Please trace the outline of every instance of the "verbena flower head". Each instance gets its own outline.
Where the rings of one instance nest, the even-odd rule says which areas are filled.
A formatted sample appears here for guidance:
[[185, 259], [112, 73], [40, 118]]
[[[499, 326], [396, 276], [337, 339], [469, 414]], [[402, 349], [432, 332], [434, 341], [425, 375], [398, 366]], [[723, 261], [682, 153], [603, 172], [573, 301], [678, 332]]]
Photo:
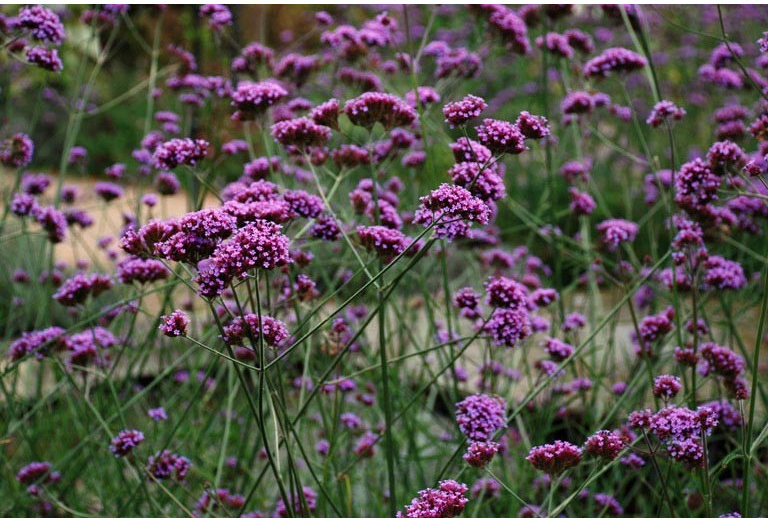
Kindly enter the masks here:
[[73, 306], [84, 303], [89, 296], [96, 297], [105, 291], [109, 290], [112, 286], [112, 282], [109, 276], [100, 274], [76, 274], [59, 287], [58, 291], [53, 295], [53, 299], [65, 306]]
[[227, 6], [219, 4], [205, 4], [200, 7], [199, 12], [201, 17], [207, 20], [210, 27], [215, 31], [221, 31], [223, 27], [232, 24], [232, 14]]
[[706, 270], [704, 274], [703, 281], [706, 287], [722, 290], [737, 290], [742, 288], [747, 285], [747, 280], [742, 267], [738, 262], [725, 259], [722, 257], [713, 255], [708, 257], [704, 265]]
[[551, 476], [559, 475], [566, 470], [575, 466], [581, 462], [582, 453], [580, 448], [573, 444], [565, 441], [558, 440], [553, 443], [532, 447], [526, 459], [538, 470], [545, 472]]
[[465, 496], [468, 489], [467, 485], [451, 480], [441, 481], [437, 489], [428, 488], [419, 492], [417, 497], [412, 500], [411, 504], [405, 507], [405, 513], [401, 512], [396, 513], [398, 518], [449, 518], [458, 516], [463, 512], [468, 500]]
[[408, 91], [405, 96], [405, 101], [411, 106], [415, 108], [419, 106], [424, 107], [428, 105], [440, 102], [441, 98], [440, 94], [434, 88], [427, 86], [418, 86], [416, 91]]
[[678, 377], [671, 375], [662, 375], [654, 378], [653, 392], [654, 396], [668, 400], [675, 397], [682, 389], [682, 383]]
[[224, 327], [223, 336], [224, 340], [228, 343], [238, 345], [243, 343], [245, 339], [257, 342], [262, 335], [265, 343], [272, 347], [278, 347], [290, 337], [288, 328], [282, 321], [266, 315], [261, 316], [261, 323], [259, 320], [259, 314], [247, 313], [242, 317], [235, 317], [228, 325]]
[[1, 149], [0, 147], [0, 163], [10, 168], [19, 168], [28, 165], [32, 160], [34, 149], [34, 143], [29, 136], [23, 133], [16, 133], [11, 138], [4, 141]]
[[360, 96], [346, 102], [343, 110], [353, 124], [367, 128], [373, 127], [376, 123], [380, 123], [387, 130], [397, 127], [409, 126], [417, 120], [418, 116], [416, 111], [405, 102], [396, 96], [380, 92], [367, 92]]
[[119, 280], [124, 284], [129, 284], [136, 282], [143, 284], [166, 279], [171, 274], [162, 262], [154, 259], [145, 259], [138, 257], [130, 257], [123, 260], [118, 263], [116, 273]]
[[547, 352], [552, 359], [556, 361], [562, 361], [572, 355], [575, 349], [572, 345], [558, 339], [549, 337], [545, 342], [544, 347], [546, 348]]
[[680, 120], [685, 116], [686, 112], [684, 109], [679, 107], [670, 101], [662, 100], [655, 104], [646, 121], [647, 124], [653, 127], [658, 127], [665, 121]]
[[508, 308], [517, 308], [524, 307], [527, 303], [528, 293], [524, 285], [511, 278], [500, 276], [498, 277], [492, 277], [485, 283], [486, 299], [487, 303], [493, 307]]
[[45, 461], [40, 462], [32, 462], [21, 468], [17, 473], [16, 478], [20, 483], [29, 485], [40, 482], [47, 483], [58, 481], [59, 477], [58, 473], [52, 471], [52, 463]]
[[570, 44], [568, 39], [565, 35], [553, 32], [550, 32], [545, 35], [536, 39], [536, 43], [537, 47], [541, 48], [554, 55], [562, 58], [569, 59], [573, 58], [574, 54], [574, 49]]
[[94, 192], [101, 198], [106, 202], [110, 202], [123, 196], [124, 190], [120, 186], [113, 183], [105, 182], [99, 182], [94, 184]]
[[289, 239], [282, 233], [279, 225], [263, 220], [255, 220], [239, 230], [229, 239], [218, 245], [210, 258], [200, 263], [196, 280], [199, 286], [198, 294], [209, 299], [221, 294], [235, 278], [242, 278], [250, 270], [256, 268], [270, 270], [292, 262], [289, 253]]
[[149, 457], [146, 466], [148, 472], [157, 480], [163, 480], [173, 478], [181, 482], [185, 479], [191, 467], [190, 461], [185, 457], [179, 455], [168, 450], [163, 451]]
[[50, 185], [51, 181], [50, 177], [44, 174], [36, 174], [28, 172], [23, 174], [21, 178], [20, 189], [23, 192], [27, 194], [38, 195], [42, 194]]
[[232, 117], [236, 120], [243, 121], [251, 120], [262, 114], [270, 107], [274, 105], [279, 101], [288, 96], [288, 91], [280, 84], [272, 79], [259, 82], [242, 81], [238, 84], [231, 97], [231, 104], [236, 110]]
[[488, 148], [473, 140], [463, 137], [450, 145], [451, 149], [454, 153], [454, 157], [457, 162], [471, 162], [484, 163], [489, 162], [492, 158], [492, 153]]
[[477, 117], [487, 108], [487, 104], [483, 98], [469, 94], [461, 100], [456, 102], [452, 102], [445, 105], [442, 110], [446, 122], [452, 128], [464, 125], [470, 120]]
[[614, 432], [606, 430], [600, 430], [588, 438], [584, 447], [585, 452], [594, 456], [609, 460], [615, 459], [624, 448], [626, 444], [622, 436]]
[[699, 157], [682, 165], [676, 174], [674, 187], [675, 191], [674, 200], [681, 208], [695, 213], [701, 210], [703, 206], [717, 199], [717, 195], [722, 179], [713, 172], [709, 165]]
[[594, 50], [594, 43], [591, 36], [585, 32], [578, 29], [568, 29], [563, 33], [566, 38], [569, 45], [574, 49], [583, 54], [591, 54]]
[[303, 151], [308, 149], [309, 147], [325, 145], [331, 138], [331, 131], [328, 127], [316, 124], [312, 119], [303, 117], [301, 118], [291, 119], [275, 123], [272, 127], [271, 132], [276, 141], [287, 147], [294, 146]]
[[42, 47], [28, 47], [26, 51], [26, 59], [28, 63], [35, 65], [47, 71], [58, 72], [63, 69], [63, 63], [60, 58], [57, 49]]
[[512, 51], [518, 54], [524, 55], [530, 53], [531, 45], [527, 33], [527, 25], [512, 9], [505, 7], [499, 7], [492, 12], [488, 20], [492, 28], [500, 35], [502, 39]]
[[580, 114], [587, 114], [591, 112], [595, 109], [595, 101], [593, 96], [584, 91], [574, 91], [567, 94], [561, 103], [561, 109], [563, 113], [567, 115]]
[[168, 419], [168, 415], [163, 407], [153, 408], [148, 410], [148, 414], [151, 419], [157, 422], [159, 421], [163, 421]]
[[33, 209], [33, 214], [37, 223], [41, 226], [48, 236], [48, 240], [55, 244], [62, 242], [67, 234], [67, 216], [52, 206], [40, 207], [36, 205]]
[[500, 448], [500, 443], [492, 442], [472, 442], [469, 446], [466, 453], [463, 455], [463, 459], [472, 467], [483, 468], [491, 461]]
[[637, 235], [639, 227], [636, 223], [622, 219], [608, 219], [598, 224], [597, 228], [601, 235], [601, 239], [604, 245], [611, 251], [615, 251], [621, 243], [634, 241]]
[[506, 425], [506, 403], [501, 397], [482, 394], [474, 394], [457, 403], [456, 420], [460, 430], [470, 441], [487, 442], [491, 440], [495, 432]]
[[207, 141], [201, 139], [181, 138], [174, 138], [158, 146], [153, 155], [153, 165], [159, 169], [171, 170], [181, 165], [193, 166], [205, 158], [208, 152], [209, 144]]
[[470, 287], [464, 287], [457, 291], [454, 296], [453, 301], [454, 306], [460, 309], [460, 313], [463, 317], [473, 319], [479, 317], [480, 296]]
[[449, 169], [448, 173], [453, 183], [470, 191], [470, 193], [487, 202], [502, 199], [506, 194], [506, 189], [502, 175], [497, 165], [492, 165], [483, 169], [480, 163], [472, 161], [458, 162]]
[[80, 146], [73, 146], [69, 152], [68, 162], [71, 164], [81, 164], [86, 162], [88, 157], [88, 152], [84, 147]]
[[550, 135], [550, 129], [546, 117], [534, 115], [527, 111], [522, 111], [515, 123], [515, 124], [524, 136], [529, 139], [541, 139]]
[[166, 336], [171, 337], [177, 337], [186, 335], [190, 320], [187, 314], [181, 310], [176, 310], [169, 315], [165, 315], [161, 317], [161, 323], [159, 327], [160, 331]]
[[369, 431], [361, 436], [355, 444], [352, 451], [357, 457], [372, 457], [375, 455], [376, 449], [375, 445], [379, 438], [376, 434]]
[[637, 53], [624, 48], [609, 48], [596, 57], [591, 59], [584, 66], [582, 73], [588, 77], [608, 77], [612, 72], [621, 73], [629, 73], [643, 68], [647, 65], [647, 61], [644, 57]]
[[574, 187], [570, 187], [569, 190], [569, 194], [571, 198], [571, 202], [569, 208], [574, 214], [586, 216], [592, 214], [596, 206], [594, 199], [587, 193], [581, 191]]
[[9, 350], [9, 355], [13, 361], [18, 360], [32, 353], [36, 358], [40, 359], [56, 349], [63, 346], [64, 329], [57, 326], [52, 326], [45, 329], [23, 333], [21, 337], [10, 343]]
[[487, 204], [477, 197], [473, 196], [468, 190], [457, 185], [452, 185], [444, 183], [438, 189], [434, 190], [428, 195], [420, 198], [420, 205], [414, 217], [414, 222], [427, 226], [433, 223], [437, 223], [435, 232], [437, 236], [446, 238], [450, 240], [466, 235], [471, 223], [487, 224], [490, 218], [491, 211]]
[[66, 38], [66, 31], [58, 15], [49, 9], [40, 5], [22, 7], [19, 11], [17, 22], [19, 26], [29, 30], [32, 37], [37, 40], [58, 45]]
[[715, 142], [707, 152], [707, 160], [709, 164], [715, 171], [720, 173], [729, 166], [739, 168], [743, 166], [747, 163], [747, 156], [742, 148], [737, 144], [729, 140]]
[[135, 429], [130, 429], [126, 430], [121, 430], [116, 437], [112, 438], [109, 448], [116, 458], [123, 457], [131, 453], [138, 445], [142, 443], [144, 439], [144, 435], [142, 432]]
[[491, 119], [484, 119], [481, 125], [476, 128], [479, 142], [493, 153], [500, 154], [508, 153], [513, 154], [519, 154], [529, 149], [525, 144], [525, 137], [518, 127], [514, 124], [506, 121]]
[[524, 308], [514, 308], [512, 309], [498, 309], [494, 311], [493, 315], [488, 321], [485, 326], [485, 331], [489, 333], [495, 345], [513, 348], [532, 334], [532, 323], [531, 318], [528, 313]]
[[[317, 494], [311, 487], [302, 487], [301, 498], [298, 494], [292, 493], [291, 501], [293, 508], [293, 512], [297, 515], [303, 517], [311, 517], [311, 514], [315, 511], [317, 502]], [[275, 512], [273, 517], [280, 517], [284, 518], [289, 517], [289, 511], [282, 498], [277, 501]], [[310, 511], [305, 511], [305, 506]]]
[[[24, 217], [36, 214], [39, 209], [38, 201], [33, 195], [24, 193], [18, 193], [13, 196], [10, 207], [12, 213], [19, 217]], [[64, 220], [64, 226], [62, 234], [66, 231], [66, 220]]]
[[707, 363], [706, 374], [713, 373], [726, 378], [734, 378], [740, 375], [744, 372], [746, 366], [744, 358], [737, 354], [732, 350], [724, 346], [721, 346], [712, 342], [705, 342], [700, 349], [700, 353]]
[[597, 493], [592, 496], [593, 500], [602, 513], [603, 512], [615, 517], [621, 516], [625, 513], [623, 508], [615, 497], [609, 494], [601, 493]]
[[411, 239], [404, 235], [401, 231], [383, 226], [358, 226], [356, 230], [358, 236], [361, 242], [366, 249], [374, 251], [380, 256], [386, 259], [392, 259], [404, 251], [411, 244]]
[[338, 118], [340, 108], [339, 101], [334, 98], [331, 99], [322, 103], [315, 107], [310, 111], [309, 116], [316, 124], [331, 128], [339, 131]]

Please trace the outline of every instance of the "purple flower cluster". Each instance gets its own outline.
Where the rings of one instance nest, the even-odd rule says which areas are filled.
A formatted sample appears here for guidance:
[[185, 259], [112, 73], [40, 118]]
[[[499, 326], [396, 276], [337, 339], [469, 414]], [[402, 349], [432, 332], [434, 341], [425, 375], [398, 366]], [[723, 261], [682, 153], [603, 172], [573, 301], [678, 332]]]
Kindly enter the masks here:
[[428, 488], [419, 492], [418, 497], [414, 498], [410, 504], [405, 507], [405, 513], [398, 512], [396, 517], [401, 518], [449, 518], [458, 516], [463, 512], [468, 500], [465, 496], [468, 489], [467, 485], [451, 480], [445, 480], [440, 482], [437, 489]]
[[498, 164], [493, 164], [484, 168], [479, 162], [469, 161], [465, 162], [457, 162], [449, 169], [448, 173], [453, 183], [468, 190], [473, 195], [486, 202], [500, 200], [506, 195], [506, 189], [502, 175]]
[[355, 229], [362, 244], [366, 249], [374, 251], [380, 256], [390, 260], [403, 252], [411, 243], [411, 239], [406, 236], [399, 230], [377, 225], [378, 226], [359, 226]]
[[583, 68], [583, 74], [588, 77], [606, 77], [614, 72], [619, 73], [629, 73], [644, 68], [647, 64], [647, 60], [642, 56], [637, 53], [624, 48], [609, 48], [596, 57], [588, 61]]
[[9, 350], [9, 354], [12, 360], [18, 360], [30, 354], [34, 354], [37, 359], [42, 358], [49, 352], [63, 345], [63, 339], [65, 332], [63, 328], [56, 326], [52, 326], [45, 329], [23, 333], [21, 337], [10, 343]]
[[457, 185], [452, 185], [444, 183], [438, 189], [434, 190], [428, 195], [420, 198], [420, 205], [414, 216], [414, 222], [428, 226], [434, 223], [436, 236], [452, 240], [458, 237], [465, 236], [472, 223], [487, 224], [490, 218], [491, 210], [485, 202], [474, 196], [466, 189]]
[[465, 124], [470, 120], [477, 117], [487, 108], [487, 104], [483, 98], [469, 94], [461, 100], [456, 102], [452, 102], [445, 105], [442, 110], [446, 123], [452, 128], [461, 126]]
[[609, 219], [598, 224], [597, 229], [601, 234], [602, 243], [607, 247], [609, 251], [615, 251], [621, 243], [634, 241], [637, 235], [639, 227], [636, 223], [622, 219]]
[[156, 148], [152, 158], [154, 167], [161, 169], [170, 170], [180, 165], [193, 166], [205, 158], [208, 152], [209, 144], [207, 141], [201, 139], [181, 138], [175, 138], [161, 144]]
[[546, 117], [534, 115], [527, 111], [522, 111], [516, 120], [515, 124], [523, 135], [528, 139], [541, 139], [550, 135], [550, 129]]
[[544, 49], [554, 55], [562, 58], [569, 59], [573, 58], [574, 54], [574, 49], [570, 44], [569, 40], [565, 35], [553, 32], [550, 32], [542, 37], [535, 38], [537, 47]]
[[491, 461], [500, 448], [500, 443], [492, 442], [472, 442], [469, 446], [466, 453], [463, 455], [463, 459], [472, 467], [483, 468]]
[[393, 95], [380, 92], [367, 92], [362, 95], [346, 102], [343, 111], [353, 124], [370, 129], [378, 122], [387, 130], [397, 127], [408, 126], [416, 122], [418, 115], [414, 109], [401, 99]]
[[672, 102], [667, 100], [662, 100], [655, 104], [646, 121], [647, 124], [655, 128], [660, 126], [664, 121], [679, 120], [683, 119], [686, 113], [684, 109], [679, 107]]
[[49, 71], [56, 72], [63, 70], [63, 63], [60, 58], [57, 49], [42, 47], [29, 47], [26, 51], [26, 58], [27, 62]]
[[62, 284], [52, 298], [64, 306], [75, 306], [79, 304], [83, 304], [89, 296], [96, 297], [105, 291], [109, 290], [112, 286], [112, 281], [109, 276], [101, 274], [91, 274], [89, 275], [80, 273], [72, 277]]
[[242, 343], [246, 337], [252, 342], [258, 342], [259, 337], [263, 337], [265, 343], [272, 347], [277, 347], [284, 343], [290, 336], [287, 326], [281, 321], [266, 315], [262, 315], [260, 323], [258, 314], [248, 313], [241, 317], [236, 317], [223, 329], [223, 338], [227, 343], [237, 345]]
[[176, 310], [169, 315], [161, 317], [161, 323], [159, 327], [160, 331], [166, 336], [171, 337], [179, 337], [187, 334], [187, 328], [190, 324], [190, 320], [187, 314], [181, 310]]
[[268, 80], [260, 82], [254, 82], [244, 81], [239, 83], [236, 88], [231, 97], [231, 104], [236, 110], [232, 117], [236, 120], [243, 121], [251, 120], [262, 114], [269, 108], [288, 95], [288, 91], [279, 83], [273, 80]]
[[94, 192], [102, 199], [106, 202], [110, 202], [123, 196], [124, 190], [120, 186], [113, 183], [107, 182], [99, 182], [94, 184]]
[[484, 329], [491, 337], [495, 345], [503, 346], [511, 348], [517, 346], [520, 342], [528, 337], [532, 334], [532, 330], [533, 322], [527, 311], [523, 308], [517, 308], [513, 309], [499, 309], [495, 310], [492, 316], [487, 322]]
[[519, 154], [529, 149], [525, 144], [525, 137], [518, 126], [510, 122], [492, 119], [484, 119], [481, 125], [476, 128], [480, 144], [486, 147], [492, 152], [496, 154]]
[[549, 337], [544, 343], [544, 345], [550, 357], [555, 361], [562, 361], [572, 355], [575, 349], [574, 346], [556, 338]]
[[249, 271], [255, 268], [269, 270], [292, 262], [289, 253], [289, 238], [280, 232], [281, 226], [265, 220], [256, 220], [235, 232], [230, 239], [218, 245], [210, 258], [206, 259], [198, 265], [198, 273], [196, 280], [199, 286], [199, 294], [206, 298], [212, 298], [221, 294], [235, 278], [242, 278]]
[[40, 5], [22, 7], [19, 11], [17, 19], [19, 26], [30, 31], [31, 36], [35, 39], [40, 41], [57, 45], [61, 44], [66, 37], [66, 31], [58, 15], [49, 9]]
[[460, 430], [471, 442], [487, 442], [491, 441], [494, 433], [506, 425], [506, 403], [502, 397], [482, 394], [474, 394], [457, 403], [456, 420]]
[[116, 272], [118, 280], [124, 284], [129, 284], [136, 282], [143, 284], [157, 281], [167, 279], [170, 273], [164, 264], [159, 260], [136, 257], [128, 257], [118, 263]]
[[485, 283], [486, 301], [490, 306], [502, 308], [520, 308], [526, 306], [528, 299], [528, 293], [524, 285], [513, 279], [503, 276], [498, 277], [492, 277]]
[[538, 470], [545, 472], [551, 476], [555, 476], [560, 474], [566, 470], [575, 466], [581, 462], [582, 452], [580, 448], [573, 444], [565, 441], [558, 440], [553, 443], [532, 447], [526, 459]]
[[54, 483], [60, 480], [60, 475], [58, 472], [52, 471], [52, 466], [50, 462], [32, 462], [21, 468], [16, 475], [17, 481], [22, 484], [31, 485], [38, 483]]
[[531, 49], [531, 45], [527, 33], [527, 24], [511, 9], [500, 5], [492, 7], [488, 21], [492, 29], [500, 35], [502, 39], [513, 52], [519, 54], [524, 55], [529, 53]]
[[109, 448], [112, 453], [118, 458], [126, 456], [132, 452], [136, 447], [144, 441], [144, 435], [142, 432], [135, 429], [121, 430], [117, 436], [112, 439]]
[[[311, 514], [315, 511], [317, 503], [317, 494], [311, 487], [302, 487], [301, 496], [298, 494], [292, 494], [291, 501], [294, 513], [299, 516], [304, 517], [311, 517]], [[277, 501], [274, 517], [278, 517], [285, 518], [289, 517], [289, 511], [282, 498]], [[304, 506], [306, 504], [306, 510]]]
[[190, 461], [185, 457], [181, 456], [166, 449], [148, 458], [146, 469], [156, 480], [161, 480], [174, 478], [178, 481], [184, 481], [191, 467]]
[[244, 505], [245, 499], [243, 495], [231, 493], [228, 489], [220, 488], [213, 491], [205, 490], [198, 501], [194, 504], [193, 514], [197, 517], [204, 517], [206, 513], [210, 514], [220, 506], [227, 511], [237, 511]]
[[671, 375], [661, 375], [654, 378], [653, 394], [657, 397], [662, 398], [666, 401], [676, 396], [682, 389], [682, 383], [678, 377]]
[[210, 27], [215, 31], [221, 31], [223, 27], [232, 24], [232, 14], [227, 6], [219, 4], [205, 4], [200, 7], [199, 13], [201, 17], [206, 19]]
[[10, 168], [18, 168], [28, 165], [32, 160], [34, 149], [34, 143], [29, 136], [23, 133], [16, 133], [9, 139], [5, 140], [0, 151], [0, 163]]
[[275, 123], [272, 127], [272, 134], [277, 142], [286, 147], [294, 146], [301, 150], [305, 150], [309, 147], [321, 146], [327, 143], [331, 137], [331, 130], [327, 127], [319, 125], [309, 118], [302, 117], [302, 118], [291, 119]]
[[675, 460], [682, 463], [688, 468], [697, 468], [704, 465], [704, 449], [701, 441], [704, 436], [711, 434], [712, 429], [718, 425], [718, 415], [715, 409], [707, 407], [699, 407], [696, 411], [683, 407], [670, 405], [653, 414], [649, 410], [641, 411], [634, 411], [628, 419], [632, 429], [647, 430], [661, 440], [665, 444], [668, 454]]
[[625, 439], [618, 433], [606, 430], [600, 430], [588, 438], [584, 447], [584, 451], [588, 454], [608, 460], [613, 460], [617, 458], [621, 451], [625, 448], [626, 444]]
[[454, 295], [453, 303], [460, 311], [461, 316], [470, 319], [475, 319], [480, 317], [480, 296], [470, 287], [460, 288]]

